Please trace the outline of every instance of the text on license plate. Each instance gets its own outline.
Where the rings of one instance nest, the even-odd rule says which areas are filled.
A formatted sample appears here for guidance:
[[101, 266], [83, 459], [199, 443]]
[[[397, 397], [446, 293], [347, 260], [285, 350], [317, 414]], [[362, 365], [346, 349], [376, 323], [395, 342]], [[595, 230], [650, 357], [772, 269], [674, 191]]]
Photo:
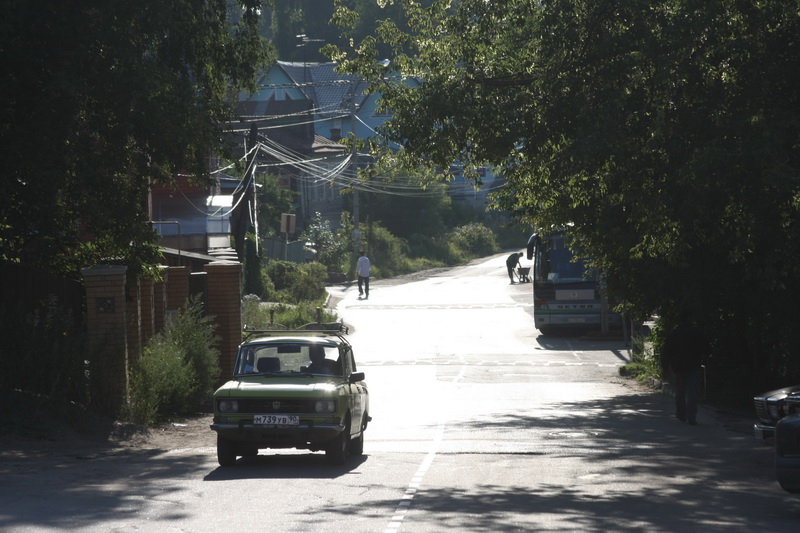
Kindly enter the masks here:
[[300, 419], [299, 415], [281, 414], [258, 414], [254, 415], [253, 424], [272, 425], [299, 425]]

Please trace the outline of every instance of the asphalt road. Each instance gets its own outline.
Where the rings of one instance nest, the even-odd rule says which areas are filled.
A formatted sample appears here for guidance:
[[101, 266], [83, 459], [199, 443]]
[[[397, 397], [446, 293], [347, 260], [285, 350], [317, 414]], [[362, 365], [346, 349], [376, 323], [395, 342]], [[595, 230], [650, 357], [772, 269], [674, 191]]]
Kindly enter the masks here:
[[218, 468], [213, 448], [202, 442], [178, 449], [109, 451], [101, 454], [21, 459], [0, 463], [0, 529], [6, 531], [346, 531], [350, 532], [527, 531], [795, 531], [800, 520], [800, 503], [774, 482], [771, 449], [746, 433], [747, 420], [730, 418], [703, 407], [698, 426], [683, 425], [672, 417], [670, 398], [619, 377], [617, 369], [629, 359], [625, 342], [543, 337], [532, 327], [530, 284], [508, 285], [503, 254], [465, 266], [398, 280], [374, 281], [369, 300], [359, 299], [354, 286], [331, 288], [334, 304], [353, 330], [350, 339], [370, 388], [373, 421], [366, 432], [365, 455], [342, 466], [330, 466], [322, 453], [283, 451], [242, 459], [232, 468]]

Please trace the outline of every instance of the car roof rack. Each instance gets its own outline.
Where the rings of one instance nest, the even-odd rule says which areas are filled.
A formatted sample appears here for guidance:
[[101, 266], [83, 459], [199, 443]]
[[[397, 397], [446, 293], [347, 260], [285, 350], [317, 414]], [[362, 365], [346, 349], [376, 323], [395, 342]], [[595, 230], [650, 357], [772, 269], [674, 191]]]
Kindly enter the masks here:
[[306, 336], [328, 336], [333, 335], [341, 337], [349, 332], [348, 326], [341, 322], [334, 322], [332, 323], [312, 323], [306, 324], [297, 329], [251, 329], [246, 326], [243, 329], [245, 341], [254, 336], [289, 336], [293, 335]]

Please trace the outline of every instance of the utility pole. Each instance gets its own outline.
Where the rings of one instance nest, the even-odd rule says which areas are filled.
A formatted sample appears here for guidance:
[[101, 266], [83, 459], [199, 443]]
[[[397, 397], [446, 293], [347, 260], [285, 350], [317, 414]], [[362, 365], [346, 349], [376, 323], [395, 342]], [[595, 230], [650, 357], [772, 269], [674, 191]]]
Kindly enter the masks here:
[[[350, 104], [350, 114], [352, 138], [351, 166], [351, 170], [353, 177], [353, 183], [354, 185], [358, 178], [357, 152], [356, 133], [356, 99], [355, 95], [357, 82], [354, 81], [353, 89], [351, 93]], [[354, 251], [355, 257], [357, 257], [361, 248], [361, 239], [359, 223], [360, 214], [359, 197], [359, 193], [358, 188], [353, 185], [353, 220], [354, 227], [353, 231]]]
[[252, 150], [250, 157], [248, 159], [248, 171], [243, 181], [245, 187], [241, 194], [241, 199], [238, 205], [232, 214], [231, 219], [232, 231], [235, 241], [235, 248], [239, 261], [243, 263], [244, 257], [244, 243], [246, 234], [250, 227], [251, 223], [250, 212], [251, 202], [255, 188], [254, 182], [255, 176], [255, 160], [257, 156], [257, 150], [252, 149], [256, 146], [258, 139], [258, 130], [254, 122], [250, 130], [245, 147], [245, 151]]

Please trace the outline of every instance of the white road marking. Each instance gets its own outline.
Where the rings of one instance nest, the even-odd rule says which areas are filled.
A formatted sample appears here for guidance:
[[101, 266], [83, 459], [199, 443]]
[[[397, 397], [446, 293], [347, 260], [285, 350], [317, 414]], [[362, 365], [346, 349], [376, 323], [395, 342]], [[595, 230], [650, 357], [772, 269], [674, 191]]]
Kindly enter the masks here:
[[[447, 413], [442, 413], [438, 423], [436, 433], [431, 443], [425, 458], [422, 462], [409, 483], [384, 533], [397, 533], [400, 529], [414, 497], [423, 481], [424, 477], [438, 452], [442, 442], [447, 419], [448, 421]], [[449, 386], [452, 387], [463, 377], [466, 367], [462, 367], [461, 372], [450, 381]]]

